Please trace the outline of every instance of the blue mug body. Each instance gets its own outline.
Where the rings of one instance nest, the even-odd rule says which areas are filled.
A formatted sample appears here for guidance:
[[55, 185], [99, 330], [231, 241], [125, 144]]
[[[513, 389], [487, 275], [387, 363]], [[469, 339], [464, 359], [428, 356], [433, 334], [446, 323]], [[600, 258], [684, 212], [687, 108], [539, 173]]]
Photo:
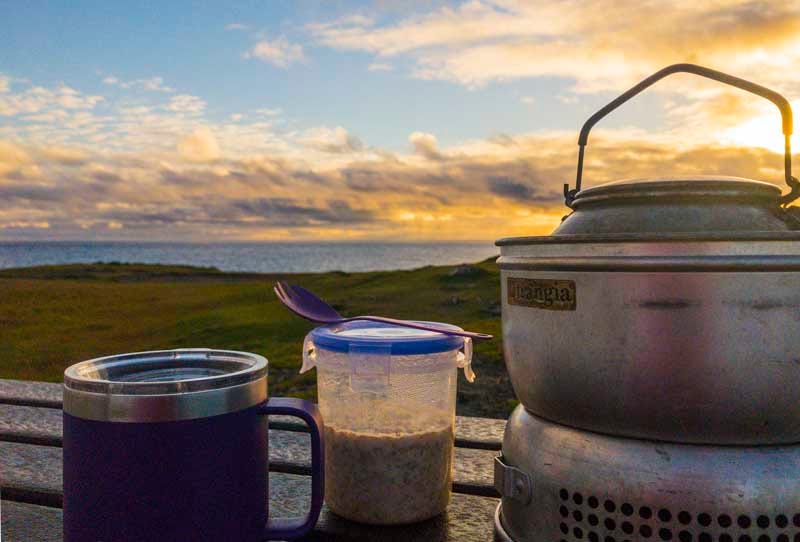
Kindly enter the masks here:
[[[121, 355], [83, 362], [65, 370], [63, 461], [64, 500], [63, 505], [64, 542], [143, 542], [173, 540], [211, 541], [230, 540], [249, 542], [302, 537], [314, 527], [322, 505], [324, 464], [320, 413], [314, 404], [298, 399], [266, 397], [266, 359], [253, 354], [201, 349], [186, 349]], [[300, 416], [310, 427], [312, 448], [312, 504], [306, 517], [270, 522], [268, 500], [268, 433], [266, 416], [272, 414]]]

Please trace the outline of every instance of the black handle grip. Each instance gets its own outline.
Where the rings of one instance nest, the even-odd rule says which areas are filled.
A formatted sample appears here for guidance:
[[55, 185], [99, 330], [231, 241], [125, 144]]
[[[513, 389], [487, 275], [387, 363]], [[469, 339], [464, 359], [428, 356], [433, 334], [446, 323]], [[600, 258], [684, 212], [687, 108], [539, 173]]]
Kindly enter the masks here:
[[646, 78], [612, 101], [594, 114], [584, 123], [579, 136], [579, 153], [575, 189], [570, 189], [568, 184], [564, 185], [565, 204], [570, 207], [581, 187], [584, 153], [590, 131], [595, 124], [605, 116], [630, 99], [666, 76], [680, 72], [691, 73], [734, 86], [768, 99], [778, 107], [782, 118], [782, 130], [785, 137], [785, 180], [791, 191], [780, 198], [780, 203], [786, 205], [800, 196], [800, 182], [792, 176], [791, 167], [791, 154], [790, 139], [793, 129], [793, 123], [791, 106], [786, 98], [772, 90], [752, 82], [714, 70], [693, 64], [682, 63], [669, 66]]

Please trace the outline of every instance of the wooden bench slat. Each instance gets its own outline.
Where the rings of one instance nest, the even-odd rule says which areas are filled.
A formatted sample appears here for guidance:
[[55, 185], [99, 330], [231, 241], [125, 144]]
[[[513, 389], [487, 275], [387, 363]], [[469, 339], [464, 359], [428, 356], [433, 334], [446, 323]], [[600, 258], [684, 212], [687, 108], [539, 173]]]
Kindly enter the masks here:
[[0, 379], [0, 403], [35, 406], [39, 406], [49, 408], [61, 408], [63, 392], [61, 384], [55, 383], [40, 382]]
[[2, 517], [2, 535], [4, 540], [13, 541], [62, 542], [62, 513], [60, 509], [21, 503], [4, 500], [0, 503], [0, 513]]
[[[332, 542], [345, 541], [360, 541], [403, 542], [420, 540], [438, 542], [449, 542], [479, 540], [492, 540], [492, 519], [498, 500], [493, 498], [454, 494], [446, 514], [428, 521], [412, 525], [395, 527], [379, 527], [357, 524], [335, 516], [325, 505], [313, 533], [307, 540]], [[5, 540], [14, 541], [62, 542], [62, 511], [57, 508], [3, 500], [0, 504], [2, 508], [2, 530]], [[288, 474], [272, 473], [270, 477], [270, 505], [272, 517], [288, 517], [306, 510], [309, 501], [310, 481], [307, 477]]]
[[[62, 427], [61, 410], [11, 405], [0, 405], [0, 444], [7, 445], [15, 444], [19, 445], [30, 444], [41, 446], [61, 447]], [[462, 493], [485, 496], [497, 496], [493, 485], [493, 458], [496, 452], [480, 449], [456, 448], [455, 453], [454, 478], [454, 491]], [[272, 471], [296, 474], [310, 474], [310, 447], [308, 434], [270, 429], [270, 467]], [[59, 471], [60, 469], [60, 449], [56, 447], [59, 455]], [[0, 458], [1, 466], [4, 458]]]
[[[0, 404], [39, 407], [58, 409], [62, 408], [62, 384], [0, 379]], [[456, 445], [460, 447], [493, 450], [500, 450], [506, 421], [499, 419], [466, 417], [456, 416]], [[281, 416], [271, 417], [270, 426], [274, 428], [289, 431], [307, 432], [306, 426], [297, 422], [295, 418]]]

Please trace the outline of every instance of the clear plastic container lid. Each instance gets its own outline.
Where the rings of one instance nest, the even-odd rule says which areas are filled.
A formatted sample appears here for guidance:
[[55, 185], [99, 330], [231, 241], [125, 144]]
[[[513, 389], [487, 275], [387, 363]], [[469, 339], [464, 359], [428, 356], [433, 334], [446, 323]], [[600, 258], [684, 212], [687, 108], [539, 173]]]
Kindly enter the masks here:
[[[320, 362], [315, 350], [319, 349], [341, 354], [347, 354], [346, 358], [339, 356], [330, 356], [330, 361], [321, 362], [345, 367], [345, 359], [350, 359], [350, 365], [364, 358], [380, 358], [391, 364], [393, 358], [402, 356], [403, 361], [394, 363], [393, 372], [428, 372], [453, 367], [464, 367], [465, 375], [470, 382], [474, 380], [474, 374], [471, 369], [472, 343], [470, 338], [398, 326], [379, 322], [361, 321], [355, 321], [346, 323], [317, 327], [307, 335], [304, 345], [302, 373], [309, 370]], [[424, 322], [424, 323], [451, 330], [462, 330], [458, 326], [437, 322]], [[431, 355], [453, 351], [454, 357], [431, 356], [441, 360], [437, 363], [423, 358]]]

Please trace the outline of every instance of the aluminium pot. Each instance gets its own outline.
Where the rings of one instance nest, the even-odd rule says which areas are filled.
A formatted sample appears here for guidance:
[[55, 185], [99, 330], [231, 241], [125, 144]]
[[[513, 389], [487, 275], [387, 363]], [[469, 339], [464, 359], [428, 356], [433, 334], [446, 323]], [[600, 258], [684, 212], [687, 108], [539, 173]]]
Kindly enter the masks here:
[[[800, 442], [800, 330], [800, 219], [789, 203], [798, 196], [798, 182], [791, 174], [791, 110], [785, 98], [763, 87], [704, 68], [683, 64], [665, 68], [622, 95], [589, 119], [581, 131], [576, 189], [565, 188], [566, 203], [573, 211], [550, 236], [503, 239], [497, 242], [501, 249], [502, 323], [506, 364], [517, 396], [529, 412], [558, 424], [614, 435], [696, 444], [782, 444]], [[792, 192], [782, 196], [777, 185], [732, 177], [669, 178], [612, 183], [581, 190], [583, 155], [590, 128], [603, 116], [662, 77], [680, 71], [694, 73], [748, 90], [774, 101], [782, 113], [786, 140], [785, 175]]]

